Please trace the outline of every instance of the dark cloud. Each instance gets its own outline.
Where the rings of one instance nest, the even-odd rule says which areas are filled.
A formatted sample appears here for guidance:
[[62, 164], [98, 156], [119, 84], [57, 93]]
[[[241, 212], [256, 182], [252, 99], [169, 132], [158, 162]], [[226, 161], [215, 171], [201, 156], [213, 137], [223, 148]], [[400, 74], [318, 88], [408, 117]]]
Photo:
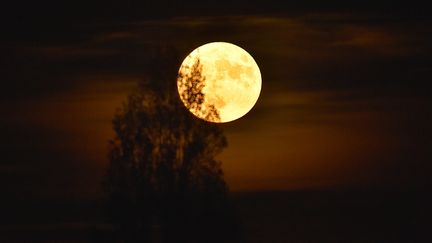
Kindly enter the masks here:
[[149, 59], [148, 55], [156, 45], [174, 46], [178, 49], [180, 56], [184, 56], [201, 44], [212, 41], [228, 41], [244, 47], [252, 53], [262, 70], [263, 76], [268, 84], [282, 83], [285, 88], [306, 90], [311, 89], [366, 89], [378, 95], [406, 92], [422, 92], [418, 87], [425, 85], [424, 76], [430, 75], [431, 60], [429, 44], [432, 40], [432, 36], [423, 22], [398, 23], [382, 17], [350, 15], [346, 14], [323, 14], [292, 17], [268, 16], [182, 17], [165, 20], [152, 20], [132, 22], [124, 22], [120, 25], [107, 23], [82, 25], [72, 33], [82, 37], [79, 41], [61, 38], [56, 42], [50, 37], [45, 41], [29, 44], [19, 44], [13, 47], [5, 46], [2, 63], [4, 68], [3, 83], [10, 91], [2, 97], [21, 95], [21, 96], [72, 88], [77, 85], [77, 80], [87, 75], [140, 77]]

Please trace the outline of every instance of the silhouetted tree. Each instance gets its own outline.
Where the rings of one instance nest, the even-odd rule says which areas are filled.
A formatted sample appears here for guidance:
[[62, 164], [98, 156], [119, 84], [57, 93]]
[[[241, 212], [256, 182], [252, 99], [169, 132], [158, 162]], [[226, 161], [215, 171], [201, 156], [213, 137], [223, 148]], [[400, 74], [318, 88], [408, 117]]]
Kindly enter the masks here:
[[203, 90], [206, 84], [206, 78], [202, 74], [202, 66], [199, 58], [196, 58], [192, 66], [182, 66], [179, 72], [178, 78], [178, 82], [180, 93], [181, 98], [186, 107], [190, 110], [194, 111], [196, 115], [210, 121], [215, 122], [220, 121], [220, 115], [218, 111], [213, 104], [208, 104], [204, 105], [205, 100], [205, 96]]
[[[210, 237], [203, 234], [210, 230], [220, 230], [227, 225], [223, 216], [227, 212], [226, 203], [227, 186], [224, 180], [220, 162], [214, 158], [227, 146], [227, 141], [221, 129], [218, 125], [197, 119], [186, 109], [180, 100], [176, 87], [178, 60], [172, 50], [164, 50], [156, 53], [149, 61], [145, 79], [140, 83], [140, 88], [128, 96], [127, 100], [114, 116], [112, 123], [116, 136], [110, 141], [109, 154], [109, 165], [104, 183], [104, 188], [107, 194], [114, 223], [121, 228], [126, 241], [133, 242], [146, 240], [150, 241], [155, 233], [154, 227], [159, 226], [163, 242], [205, 242], [199, 237]], [[211, 239], [219, 239], [212, 233]]]

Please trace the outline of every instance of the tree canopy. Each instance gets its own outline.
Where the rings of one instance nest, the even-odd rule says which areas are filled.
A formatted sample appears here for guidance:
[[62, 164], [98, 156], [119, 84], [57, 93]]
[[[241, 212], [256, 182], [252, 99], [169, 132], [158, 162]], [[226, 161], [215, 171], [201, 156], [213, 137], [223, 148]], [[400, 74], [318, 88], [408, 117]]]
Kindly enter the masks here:
[[[140, 84], [139, 89], [128, 96], [127, 100], [116, 113], [112, 121], [115, 137], [109, 142], [109, 164], [104, 183], [104, 188], [108, 197], [115, 222], [127, 229], [129, 237], [135, 237], [145, 231], [153, 224], [163, 224], [165, 229], [174, 228], [173, 224], [195, 220], [190, 216], [202, 217], [203, 212], [207, 212], [223, 201], [226, 195], [227, 189], [220, 163], [215, 158], [227, 145], [227, 141], [221, 129], [217, 124], [206, 122], [193, 116], [185, 107], [180, 100], [176, 87], [178, 59], [172, 50], [162, 50], [149, 60], [148, 66], [145, 77]], [[195, 66], [194, 72], [199, 72], [201, 67]]]

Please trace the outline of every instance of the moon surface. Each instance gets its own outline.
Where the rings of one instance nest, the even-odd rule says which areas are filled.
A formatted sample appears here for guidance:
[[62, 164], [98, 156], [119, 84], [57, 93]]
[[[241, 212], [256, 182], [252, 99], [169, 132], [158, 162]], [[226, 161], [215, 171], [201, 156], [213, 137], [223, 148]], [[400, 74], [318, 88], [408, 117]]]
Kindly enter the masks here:
[[207, 121], [221, 123], [233, 121], [247, 114], [253, 107], [257, 101], [260, 93], [262, 84], [261, 75], [258, 65], [250, 54], [243, 49], [233, 44], [225, 42], [213, 42], [201, 46], [192, 51], [184, 60], [179, 70], [177, 81], [178, 91], [181, 99], [186, 107], [196, 116]]

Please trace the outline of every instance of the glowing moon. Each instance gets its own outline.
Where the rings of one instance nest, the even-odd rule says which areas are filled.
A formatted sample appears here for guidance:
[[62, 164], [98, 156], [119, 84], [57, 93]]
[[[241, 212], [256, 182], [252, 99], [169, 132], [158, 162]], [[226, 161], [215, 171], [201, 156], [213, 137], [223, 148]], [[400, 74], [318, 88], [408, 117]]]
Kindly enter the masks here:
[[224, 42], [213, 42], [198, 47], [187, 56], [180, 67], [177, 82], [178, 91], [181, 99], [187, 108], [196, 116], [202, 119], [212, 122], [227, 122], [235, 120], [243, 116], [250, 111], [257, 101], [261, 90], [261, 74], [258, 65], [250, 54], [243, 49], [233, 44]]

